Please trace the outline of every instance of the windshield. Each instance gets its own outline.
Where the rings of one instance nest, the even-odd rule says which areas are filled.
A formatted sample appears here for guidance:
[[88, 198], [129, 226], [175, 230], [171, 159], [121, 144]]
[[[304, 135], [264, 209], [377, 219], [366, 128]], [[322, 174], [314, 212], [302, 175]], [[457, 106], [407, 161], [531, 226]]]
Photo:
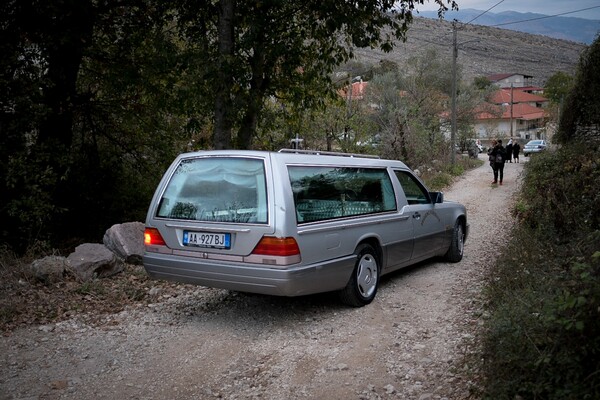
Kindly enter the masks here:
[[199, 158], [182, 160], [169, 181], [160, 202], [157, 212], [157, 217], [212, 222], [260, 223], [267, 223], [267, 200], [264, 161], [257, 159], [225, 157], [214, 157], [210, 158]]

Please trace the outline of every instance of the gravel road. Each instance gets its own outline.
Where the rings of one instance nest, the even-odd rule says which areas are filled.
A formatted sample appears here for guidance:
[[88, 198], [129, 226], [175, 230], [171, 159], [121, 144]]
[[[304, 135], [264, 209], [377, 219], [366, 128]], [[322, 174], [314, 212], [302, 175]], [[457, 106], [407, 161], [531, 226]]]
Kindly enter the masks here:
[[480, 293], [484, 272], [494, 261], [495, 251], [508, 237], [511, 224], [509, 211], [519, 184], [523, 164], [506, 164], [504, 186], [491, 186], [492, 171], [487, 163], [458, 179], [445, 193], [446, 199], [462, 202], [467, 207], [470, 229], [463, 260], [458, 265], [432, 260], [384, 277], [375, 301], [366, 307], [355, 309], [342, 306], [335, 295], [328, 294], [299, 298], [278, 298], [183, 285], [177, 294], [153, 293], [157, 301], [149, 305], [129, 308], [119, 314], [109, 315], [91, 325], [84, 314], [56, 324], [24, 328], [0, 339], [0, 399], [383, 399], [475, 399], [464, 356], [476, 350], [481, 311]]

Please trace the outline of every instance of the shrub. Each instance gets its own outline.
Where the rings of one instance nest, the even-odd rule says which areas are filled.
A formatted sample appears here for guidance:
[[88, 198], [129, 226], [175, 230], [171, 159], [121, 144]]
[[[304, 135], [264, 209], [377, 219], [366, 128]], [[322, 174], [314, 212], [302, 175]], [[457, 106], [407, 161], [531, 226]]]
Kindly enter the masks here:
[[489, 318], [485, 322], [482, 344], [483, 397], [491, 399], [513, 399], [518, 397], [528, 399], [600, 399], [600, 286], [600, 229], [598, 211], [600, 207], [600, 164], [595, 146], [576, 144], [564, 147], [555, 153], [549, 152], [532, 158], [526, 167], [522, 193], [514, 211], [522, 223], [513, 233], [513, 238], [499, 257], [499, 261], [488, 273], [485, 295]]

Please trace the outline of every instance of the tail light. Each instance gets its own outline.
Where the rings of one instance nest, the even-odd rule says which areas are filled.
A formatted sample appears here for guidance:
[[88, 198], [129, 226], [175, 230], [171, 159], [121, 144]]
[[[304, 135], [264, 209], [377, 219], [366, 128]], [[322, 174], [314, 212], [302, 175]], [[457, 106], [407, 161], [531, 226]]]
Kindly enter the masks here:
[[155, 228], [145, 228], [144, 237], [144, 244], [147, 245], [161, 245], [166, 246], [166, 244], [159, 231]]
[[280, 238], [268, 236], [264, 236], [254, 249], [252, 253], [254, 255], [276, 256], [283, 257], [296, 256], [301, 254], [296, 240], [292, 237]]

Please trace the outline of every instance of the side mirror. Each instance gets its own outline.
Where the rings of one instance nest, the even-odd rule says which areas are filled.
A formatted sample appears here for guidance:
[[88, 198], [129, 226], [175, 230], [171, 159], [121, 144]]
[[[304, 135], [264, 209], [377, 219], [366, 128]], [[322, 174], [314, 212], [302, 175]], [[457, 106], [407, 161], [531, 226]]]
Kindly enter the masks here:
[[430, 197], [433, 203], [443, 203], [444, 201], [444, 197], [442, 192], [430, 192]]

